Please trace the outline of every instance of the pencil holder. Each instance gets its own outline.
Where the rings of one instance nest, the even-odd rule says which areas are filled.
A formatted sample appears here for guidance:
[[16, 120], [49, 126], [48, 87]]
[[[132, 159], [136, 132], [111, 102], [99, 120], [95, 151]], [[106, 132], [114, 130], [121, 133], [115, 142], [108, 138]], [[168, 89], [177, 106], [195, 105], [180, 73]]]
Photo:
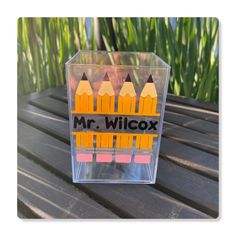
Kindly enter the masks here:
[[78, 51], [66, 64], [69, 117], [71, 152], [73, 182], [110, 183], [151, 184], [156, 182], [156, 178], [164, 112], [167, 92], [170, 67], [162, 60], [153, 53], [127, 52], [85, 51]]

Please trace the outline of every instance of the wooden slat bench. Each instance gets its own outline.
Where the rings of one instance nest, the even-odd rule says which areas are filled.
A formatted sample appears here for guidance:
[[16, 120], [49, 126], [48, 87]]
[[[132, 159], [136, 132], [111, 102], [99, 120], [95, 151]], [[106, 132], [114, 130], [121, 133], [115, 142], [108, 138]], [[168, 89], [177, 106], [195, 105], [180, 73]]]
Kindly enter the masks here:
[[218, 154], [218, 109], [216, 105], [199, 102], [195, 100], [168, 95], [160, 154], [156, 185], [139, 185], [73, 184], [71, 180], [71, 171], [69, 131], [66, 88], [58, 87], [38, 94], [36, 93], [19, 98], [18, 103], [18, 214], [20, 218], [217, 218], [219, 213]]

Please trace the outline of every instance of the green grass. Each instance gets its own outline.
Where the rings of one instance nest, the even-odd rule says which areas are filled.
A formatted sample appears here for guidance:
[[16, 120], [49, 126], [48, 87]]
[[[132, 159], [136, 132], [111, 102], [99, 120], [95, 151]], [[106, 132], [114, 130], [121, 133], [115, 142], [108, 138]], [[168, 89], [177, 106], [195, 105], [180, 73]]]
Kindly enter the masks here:
[[112, 51], [116, 50], [121, 51], [146, 51], [153, 52], [159, 56], [171, 66], [172, 70], [169, 86], [169, 92], [179, 95], [195, 98], [199, 100], [218, 103], [218, 91], [219, 81], [218, 74], [219, 64], [218, 41], [219, 23], [216, 18], [113, 18], [86, 19], [90, 22], [89, 27], [85, 18], [22, 18], [18, 20], [18, 94], [23, 95], [35, 91], [39, 92], [48, 88], [65, 84], [65, 62], [80, 49], [85, 49], [96, 50], [100, 49]]

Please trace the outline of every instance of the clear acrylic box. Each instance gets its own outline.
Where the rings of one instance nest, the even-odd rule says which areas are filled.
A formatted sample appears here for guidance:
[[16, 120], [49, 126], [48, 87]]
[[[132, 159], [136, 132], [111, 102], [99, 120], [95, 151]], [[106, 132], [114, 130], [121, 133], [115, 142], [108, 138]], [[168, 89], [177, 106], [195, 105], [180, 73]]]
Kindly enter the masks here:
[[161, 59], [153, 53], [133, 52], [80, 51], [66, 63], [68, 103], [70, 131], [71, 151], [73, 182], [78, 183], [119, 183], [142, 184], [150, 184], [155, 183], [156, 178], [164, 112], [169, 79], [170, 67]]

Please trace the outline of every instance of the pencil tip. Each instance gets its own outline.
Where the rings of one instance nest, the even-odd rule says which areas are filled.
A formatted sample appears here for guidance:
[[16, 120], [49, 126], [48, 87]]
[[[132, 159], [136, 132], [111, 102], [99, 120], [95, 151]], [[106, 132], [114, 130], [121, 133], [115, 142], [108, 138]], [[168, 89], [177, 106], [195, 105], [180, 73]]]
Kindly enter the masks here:
[[81, 79], [82, 80], [87, 80], [87, 77], [85, 73], [83, 73], [83, 75]]
[[109, 78], [107, 73], [106, 73], [103, 80], [105, 81], [109, 81]]
[[152, 75], [150, 73], [149, 79], [148, 77], [147, 83], [153, 83]]
[[131, 79], [129, 73], [126, 78], [125, 82], [131, 82]]

